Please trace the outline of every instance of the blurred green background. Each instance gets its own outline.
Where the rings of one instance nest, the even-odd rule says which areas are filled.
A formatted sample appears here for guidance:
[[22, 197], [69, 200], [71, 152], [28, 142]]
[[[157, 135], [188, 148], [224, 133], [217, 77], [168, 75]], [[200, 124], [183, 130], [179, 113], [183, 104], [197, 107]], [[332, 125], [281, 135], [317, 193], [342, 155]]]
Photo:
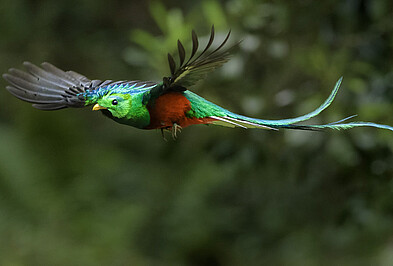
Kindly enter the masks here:
[[[0, 265], [393, 265], [393, 133], [385, 130], [362, 128], [339, 132], [268, 131], [199, 126], [185, 128], [177, 141], [163, 141], [159, 131], [144, 131], [120, 125], [88, 109], [75, 109], [46, 112], [33, 109], [30, 105], [17, 100], [4, 89], [0, 90]], [[203, 44], [207, 39], [211, 25], [216, 25], [219, 40], [232, 28], [232, 42], [243, 40], [241, 47], [229, 63], [193, 88], [199, 95], [240, 114], [269, 119], [289, 118], [311, 111], [323, 102], [339, 77], [344, 76], [343, 85], [334, 103], [312, 122], [334, 121], [352, 114], [359, 114], [359, 119], [393, 125], [393, 4], [391, 0], [279, 1], [243, 0], [168, 1], [162, 2], [143, 1], [65, 0], [0, 0], [0, 73], [11, 67], [20, 67], [25, 60], [38, 64], [46, 60], [63, 69], [77, 71], [93, 79], [159, 80], [169, 73], [165, 53], [176, 51], [177, 37], [190, 49], [190, 31], [195, 28]], [[1, 79], [0, 85], [3, 89], [7, 83]]]

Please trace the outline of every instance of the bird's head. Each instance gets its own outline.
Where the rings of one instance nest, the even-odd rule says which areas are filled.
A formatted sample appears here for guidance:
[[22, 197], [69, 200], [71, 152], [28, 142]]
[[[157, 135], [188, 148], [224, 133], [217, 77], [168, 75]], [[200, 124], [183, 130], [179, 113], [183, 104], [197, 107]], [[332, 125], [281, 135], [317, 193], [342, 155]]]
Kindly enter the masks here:
[[141, 93], [132, 94], [128, 93], [108, 93], [97, 100], [92, 110], [96, 111], [98, 110], [102, 110], [104, 114], [110, 117], [116, 121], [120, 123], [131, 125], [139, 128], [143, 128], [150, 123], [150, 117], [149, 112], [146, 107], [143, 103], [143, 94]]
[[132, 98], [130, 94], [126, 94], [117, 93], [113, 94], [108, 94], [97, 100], [97, 102], [94, 106], [93, 111], [106, 109], [111, 112], [112, 115], [117, 118], [126, 118], [130, 112], [132, 108]]

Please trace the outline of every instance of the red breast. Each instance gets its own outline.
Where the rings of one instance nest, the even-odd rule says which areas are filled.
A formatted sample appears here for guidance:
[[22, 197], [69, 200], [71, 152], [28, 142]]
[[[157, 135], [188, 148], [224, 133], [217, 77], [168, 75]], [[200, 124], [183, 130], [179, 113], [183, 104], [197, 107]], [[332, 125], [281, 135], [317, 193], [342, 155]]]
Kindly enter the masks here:
[[186, 113], [191, 110], [191, 103], [182, 93], [178, 92], [173, 92], [164, 94], [156, 99], [154, 104], [152, 106], [148, 106], [148, 110], [150, 114], [150, 123], [145, 129], [150, 129], [167, 128], [172, 127], [174, 123], [178, 124], [183, 128], [195, 124], [207, 124], [215, 119], [209, 118], [197, 118], [193, 117], [191, 118], [186, 116]]

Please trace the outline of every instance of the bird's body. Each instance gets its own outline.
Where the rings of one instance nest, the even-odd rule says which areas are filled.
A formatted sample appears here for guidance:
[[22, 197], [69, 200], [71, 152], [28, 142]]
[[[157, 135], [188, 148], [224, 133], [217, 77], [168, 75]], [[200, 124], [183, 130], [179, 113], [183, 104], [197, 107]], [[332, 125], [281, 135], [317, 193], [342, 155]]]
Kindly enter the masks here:
[[173, 92], [165, 94], [156, 99], [154, 103], [149, 106], [148, 105], [148, 109], [150, 117], [150, 124], [144, 129], [152, 129], [171, 128], [175, 122], [177, 124], [181, 127], [184, 128], [191, 125], [200, 124], [207, 124], [213, 122], [213, 119], [207, 115], [199, 114], [195, 108], [200, 102], [204, 100], [203, 98], [198, 96], [198, 100], [191, 96], [191, 92], [185, 91], [187, 92]]
[[188, 126], [198, 124], [212, 124], [233, 127], [275, 129], [287, 129], [320, 130], [328, 128], [333, 129], [348, 129], [353, 127], [368, 126], [386, 129], [393, 131], [393, 127], [369, 122], [360, 122], [342, 123], [351, 117], [332, 123], [320, 125], [298, 125], [297, 123], [304, 121], [316, 116], [332, 103], [341, 83], [342, 79], [338, 81], [330, 96], [321, 106], [312, 112], [296, 118], [277, 120], [264, 120], [238, 115], [219, 106], [188, 90], [188, 88], [211, 71], [229, 60], [229, 50], [220, 51], [228, 39], [229, 34], [220, 46], [212, 52], [207, 52], [214, 39], [214, 30], [213, 28], [209, 41], [205, 49], [197, 57], [198, 43], [196, 33], [192, 32], [193, 47], [190, 58], [185, 62], [185, 51], [179, 40], [178, 45], [180, 65], [177, 69], [173, 57], [168, 54], [171, 77], [165, 77], [162, 82], [138, 81], [110, 81], [91, 80], [82, 75], [72, 71], [65, 72], [48, 63], [42, 63], [42, 69], [28, 62], [24, 62], [27, 72], [11, 69], [3, 76], [10, 84], [6, 89], [12, 94], [18, 98], [31, 103], [36, 108], [44, 110], [55, 110], [70, 107], [81, 107], [93, 105], [93, 110], [101, 110], [103, 114], [119, 123], [129, 125], [141, 129], [170, 129], [175, 137], [177, 131]]

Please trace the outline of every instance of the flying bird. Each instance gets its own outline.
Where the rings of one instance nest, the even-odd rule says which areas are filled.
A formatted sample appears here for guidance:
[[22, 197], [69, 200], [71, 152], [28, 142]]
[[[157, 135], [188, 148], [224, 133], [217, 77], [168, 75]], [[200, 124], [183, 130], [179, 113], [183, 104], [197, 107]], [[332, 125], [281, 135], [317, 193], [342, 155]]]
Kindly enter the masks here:
[[330, 95], [324, 103], [312, 112], [295, 118], [276, 120], [269, 120], [253, 118], [234, 113], [215, 104], [192, 92], [188, 88], [203, 78], [211, 71], [221, 66], [229, 60], [233, 46], [224, 48], [230, 36], [230, 30], [220, 45], [215, 49], [210, 49], [213, 43], [215, 34], [214, 27], [212, 27], [209, 41], [203, 50], [199, 52], [199, 42], [196, 33], [192, 31], [192, 45], [191, 54], [186, 60], [186, 53], [184, 47], [180, 41], [177, 42], [179, 61], [178, 66], [172, 56], [168, 54], [169, 67], [171, 75], [159, 82], [132, 80], [134, 81], [92, 80], [74, 71], [63, 71], [49, 63], [42, 63], [41, 68], [29, 62], [23, 62], [27, 72], [12, 68], [3, 77], [9, 84], [6, 88], [12, 95], [24, 101], [31, 103], [33, 107], [43, 110], [59, 110], [57, 109], [91, 106], [94, 111], [99, 110], [106, 116], [119, 123], [142, 129], [153, 129], [170, 130], [174, 139], [181, 129], [191, 125], [200, 124], [211, 124], [229, 127], [252, 128], [259, 128], [273, 130], [285, 129], [318, 130], [331, 129], [338, 130], [364, 126], [386, 129], [393, 131], [393, 127], [369, 122], [347, 122], [352, 116], [332, 123], [315, 125], [301, 125], [300, 123], [318, 115], [333, 102], [342, 81], [342, 77], [338, 80]]

